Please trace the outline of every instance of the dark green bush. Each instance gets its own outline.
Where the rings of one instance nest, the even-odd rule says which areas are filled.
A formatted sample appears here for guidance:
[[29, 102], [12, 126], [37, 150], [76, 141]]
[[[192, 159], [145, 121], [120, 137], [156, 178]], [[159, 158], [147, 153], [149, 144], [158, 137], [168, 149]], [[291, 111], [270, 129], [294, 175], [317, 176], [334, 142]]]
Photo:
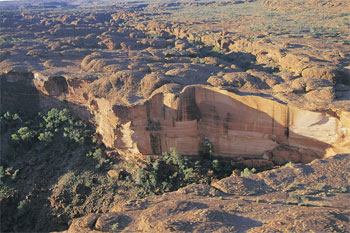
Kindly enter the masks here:
[[18, 131], [17, 130], [18, 134], [22, 141], [27, 142], [31, 141], [31, 140], [36, 136], [37, 132], [27, 127], [21, 127]]
[[[160, 194], [165, 192], [174, 191], [189, 184], [200, 183], [210, 184], [212, 179], [220, 179], [231, 175], [233, 168], [230, 162], [224, 160], [205, 158], [201, 157], [200, 160], [191, 160], [187, 157], [183, 156], [176, 152], [175, 148], [173, 148], [170, 154], [164, 153], [161, 157], [154, 159], [149, 158], [145, 166], [136, 170], [133, 175], [135, 183], [139, 188], [139, 196], [143, 196], [155, 194]], [[212, 153], [212, 144], [207, 140], [205, 144], [208, 145], [206, 153]]]
[[10, 128], [11, 128], [17, 125], [18, 125], [21, 120], [18, 114], [17, 113], [13, 114], [9, 113], [11, 112], [7, 112], [0, 116], [0, 126], [1, 134], [6, 133], [9, 127]]
[[256, 171], [256, 169], [255, 168], [249, 169], [250, 168], [246, 168], [241, 172], [240, 176], [244, 177], [247, 176], [254, 174]]
[[38, 139], [39, 141], [44, 143], [45, 146], [47, 146], [51, 144], [53, 140], [54, 135], [53, 133], [49, 131], [45, 131], [45, 132], [40, 133], [38, 137]]
[[30, 147], [32, 142], [37, 135], [39, 133], [35, 130], [32, 130], [32, 129], [26, 126], [18, 129], [17, 133], [11, 135], [11, 139], [13, 144], [16, 145], [27, 148], [28, 147]]
[[201, 142], [201, 149], [202, 147], [201, 155], [202, 159], [210, 159], [212, 157], [213, 151], [213, 144], [209, 139], [205, 138], [203, 138]]
[[211, 164], [211, 168], [214, 172], [215, 175], [220, 179], [231, 175], [233, 170], [233, 167], [230, 162], [222, 160], [214, 159]]
[[94, 159], [99, 160], [101, 160], [103, 156], [103, 150], [101, 148], [97, 148], [93, 154], [94, 155], [92, 155]]
[[140, 195], [143, 196], [149, 194], [158, 194], [166, 192], [173, 191], [192, 183], [196, 182], [196, 176], [199, 177], [198, 173], [194, 171], [193, 164], [185, 157], [177, 153], [174, 148], [170, 154], [166, 153], [161, 157], [157, 159], [149, 159], [145, 167], [137, 170], [134, 175], [136, 184], [140, 187]]
[[0, 166], [0, 184], [2, 184], [2, 180], [5, 176], [5, 174], [4, 167], [2, 166]]
[[60, 110], [56, 108], [52, 108], [46, 113], [39, 113], [37, 117], [23, 122], [18, 114], [12, 114], [8, 112], [4, 113], [0, 118], [2, 133], [7, 130], [11, 130], [10, 141], [16, 151], [23, 149], [30, 149], [35, 143], [39, 143], [46, 147], [50, 145], [54, 141], [55, 137], [64, 138], [66, 144], [72, 146], [75, 144], [84, 145], [93, 144], [93, 133], [87, 125], [83, 121], [79, 120], [72, 116], [68, 109], [64, 109]]
[[41, 132], [39, 140], [45, 143], [50, 143], [53, 138], [55, 133], [59, 132], [65, 139], [67, 144], [89, 144], [92, 140], [92, 136], [93, 132], [89, 129], [85, 123], [81, 121], [76, 119], [69, 113], [68, 109], [59, 110], [53, 107], [46, 115], [41, 116], [43, 120], [44, 120], [46, 124], [41, 124], [41, 128], [45, 128], [45, 132]]
[[19, 211], [24, 211], [27, 205], [27, 201], [25, 200], [21, 200], [18, 205], [17, 208]]

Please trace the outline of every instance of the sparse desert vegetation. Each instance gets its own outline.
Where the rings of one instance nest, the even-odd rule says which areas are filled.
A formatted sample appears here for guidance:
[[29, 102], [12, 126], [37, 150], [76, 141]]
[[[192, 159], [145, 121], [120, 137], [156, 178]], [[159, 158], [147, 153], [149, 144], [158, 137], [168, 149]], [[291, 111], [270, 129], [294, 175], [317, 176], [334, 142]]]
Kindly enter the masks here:
[[0, 182], [1, 232], [190, 232], [194, 231], [205, 232], [349, 232], [350, 152], [350, 73], [349, 1], [344, 0], [252, 0], [126, 1], [122, 0], [76, 1], [0, 1], [0, 70], [1, 98], [0, 119], [1, 133]]

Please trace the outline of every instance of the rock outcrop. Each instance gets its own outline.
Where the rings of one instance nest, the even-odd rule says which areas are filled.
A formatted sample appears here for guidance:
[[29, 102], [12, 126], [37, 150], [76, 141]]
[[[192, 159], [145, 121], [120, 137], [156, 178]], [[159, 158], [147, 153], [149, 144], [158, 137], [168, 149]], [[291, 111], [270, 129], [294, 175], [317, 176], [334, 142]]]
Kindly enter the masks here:
[[[126, 5], [122, 3], [116, 5], [120, 10], [97, 13], [85, 12], [79, 15], [59, 11], [48, 18], [43, 15], [2, 13], [3, 19], [0, 25], [4, 32], [1, 42], [0, 71], [4, 73], [2, 80], [3, 95], [2, 106], [6, 109], [29, 110], [33, 107], [68, 106], [79, 116], [96, 124], [98, 132], [107, 146], [116, 149], [121, 153], [140, 155], [162, 154], [174, 147], [182, 154], [190, 155], [209, 154], [231, 158], [264, 159], [280, 164], [290, 160], [297, 162], [307, 162], [321, 156], [349, 152], [349, 67], [346, 67], [349, 51], [345, 41], [344, 27], [329, 28], [329, 32], [318, 32], [317, 28], [304, 29], [292, 27], [289, 33], [282, 32], [285, 25], [280, 28], [271, 27], [269, 21], [275, 17], [282, 20], [273, 12], [266, 13], [261, 7], [282, 12], [284, 6], [296, 7], [298, 1], [274, 3], [270, 1], [228, 1], [221, 3], [201, 3], [193, 2]], [[224, 10], [229, 9], [231, 15], [238, 13], [235, 4], [248, 4], [256, 10], [256, 16], [240, 16], [245, 21], [263, 20], [260, 26], [247, 30], [247, 25], [233, 25], [234, 19], [222, 24], [222, 30], [217, 31], [216, 21], [209, 20], [204, 26], [200, 15], [195, 19], [175, 20], [178, 10], [199, 7], [213, 13], [214, 18], [218, 14], [211, 11], [213, 7]], [[331, 7], [328, 3], [322, 5], [333, 16], [341, 13], [338, 18], [347, 17], [343, 7], [349, 4], [343, 0]], [[164, 17], [164, 21], [145, 19], [157, 8], [160, 17]], [[299, 2], [311, 14], [318, 14], [309, 3]], [[338, 42], [331, 45], [323, 42], [336, 35]], [[27, 43], [19, 38], [33, 38], [33, 44]], [[174, 15], [174, 20], [169, 20], [168, 13]], [[27, 84], [29, 92], [21, 91]], [[209, 152], [207, 146], [208, 142], [213, 149]], [[321, 1], [315, 0], [315, 5], [321, 5]]]
[[271, 150], [279, 146], [290, 146], [302, 149], [309, 149], [321, 156], [325, 154], [340, 153], [349, 151], [349, 114], [345, 112], [338, 113], [330, 113], [312, 112], [285, 105], [274, 100], [252, 95], [240, 95], [208, 86], [188, 86], [180, 94], [170, 93], [156, 93], [142, 104], [129, 107], [107, 104], [105, 100], [98, 100], [97, 104], [108, 111], [99, 112], [99, 118], [97, 122], [99, 132], [108, 146], [143, 154], [159, 154], [163, 152], [169, 152], [171, 147], [175, 147], [180, 153], [190, 155], [197, 155], [204, 152], [203, 142], [207, 140], [213, 147], [213, 155], [229, 157], [241, 156], [255, 158], [261, 155], [266, 151]]
[[321, 232], [346, 232], [350, 231], [349, 220], [349, 204], [346, 200], [350, 195], [348, 191], [349, 183], [349, 171], [350, 155], [338, 155], [324, 160], [317, 160], [307, 165], [294, 165], [255, 174], [245, 177], [228, 177], [210, 185], [193, 185], [185, 187], [177, 191], [140, 200], [132, 200], [125, 204], [121, 204], [104, 214], [91, 214], [80, 218], [74, 219], [66, 233], [89, 232], [102, 232], [113, 231], [132, 232], [136, 231], [147, 232], [192, 232], [196, 231], [207, 232], [268, 232], [289, 231], [304, 232], [308, 231]]
[[[25, 78], [27, 84], [32, 82], [31, 87], [35, 86], [40, 98], [38, 104], [42, 107], [58, 104], [67, 105], [79, 116], [94, 122], [97, 126], [97, 130], [106, 146], [117, 149], [120, 153], [136, 155], [149, 155], [169, 152], [172, 147], [176, 148], [179, 153], [186, 155], [196, 155], [209, 153], [205, 144], [211, 144], [210, 154], [229, 158], [262, 159], [272, 160], [275, 164], [282, 164], [289, 161], [298, 162], [309, 162], [316, 158], [350, 151], [350, 114], [346, 112], [311, 112], [281, 103], [273, 99], [253, 94], [238, 94], [214, 87], [199, 85], [186, 86], [182, 91], [171, 91], [161, 88], [157, 90], [147, 99], [129, 106], [117, 104], [112, 99], [96, 97], [86, 92], [90, 81], [76, 81], [62, 76], [48, 77], [37, 74]], [[6, 83], [23, 83], [23, 80], [12, 74], [8, 74], [4, 76]], [[269, 158], [264, 157], [264, 152], [270, 153]]]
[[[0, 183], [18, 186], [21, 191], [15, 201], [4, 199], [0, 200], [6, 206], [6, 231], [66, 229], [71, 219], [86, 214], [85, 218], [74, 220], [69, 232], [139, 231], [148, 232], [187, 231], [254, 232], [286, 230], [296, 232], [314, 231], [349, 232], [347, 212], [343, 209], [349, 195], [348, 158], [338, 154], [350, 153], [350, 61], [348, 0], [293, 0], [157, 1], [99, 1], [97, 12], [95, 1], [80, 0], [73, 3], [20, 1], [5, 2], [0, 0], [0, 63], [1, 99], [0, 114], [9, 111], [32, 117], [40, 110], [52, 108], [68, 108], [77, 116], [94, 124], [98, 134], [93, 138], [100, 147], [107, 146], [105, 160], [95, 148], [87, 153], [79, 146], [71, 153], [60, 148], [61, 144], [56, 135], [51, 150], [43, 148], [41, 160], [37, 159], [38, 150], [33, 149], [21, 154], [23, 161], [10, 150], [8, 163], [1, 162], [0, 167], [11, 179], [6, 183], [1, 179]], [[140, 193], [129, 188], [128, 182], [138, 183], [133, 176], [140, 161], [161, 156], [151, 156], [170, 151], [173, 146], [181, 154], [200, 158], [200, 163], [208, 161], [206, 157], [219, 156], [226, 159], [212, 159], [212, 169], [203, 173], [214, 188], [208, 185], [189, 186], [171, 194], [155, 197], [152, 204], [143, 200], [122, 204]], [[111, 185], [100, 189], [93, 175], [84, 174], [88, 182], [83, 185], [80, 176], [71, 172], [76, 170], [76, 163], [85, 171], [91, 166], [93, 173]], [[78, 179], [81, 184], [73, 185], [68, 193], [61, 188], [56, 169]], [[305, 164], [260, 173], [253, 178], [240, 176], [243, 169], [268, 170], [291, 162]], [[230, 164], [235, 168], [231, 177], [218, 182], [218, 166]], [[19, 217], [21, 200], [30, 202], [30, 213]], [[59, 229], [41, 217], [60, 211], [52, 215], [59, 223]], [[97, 166], [86, 162], [90, 156], [99, 161]], [[313, 208], [295, 205], [309, 205], [301, 199], [310, 198]], [[327, 156], [331, 158], [317, 162], [316, 166], [306, 164]], [[303, 179], [297, 188], [285, 187]], [[9, 141], [4, 136], [1, 143], [5, 149]], [[328, 184], [320, 188], [312, 187], [323, 181]], [[44, 136], [51, 136], [47, 129], [34, 144]], [[46, 206], [49, 192], [51, 207]], [[298, 194], [298, 202], [289, 201]], [[38, 196], [41, 202], [33, 202]], [[121, 205], [117, 208], [112, 207], [116, 203]], [[35, 208], [43, 207], [44, 211]]]

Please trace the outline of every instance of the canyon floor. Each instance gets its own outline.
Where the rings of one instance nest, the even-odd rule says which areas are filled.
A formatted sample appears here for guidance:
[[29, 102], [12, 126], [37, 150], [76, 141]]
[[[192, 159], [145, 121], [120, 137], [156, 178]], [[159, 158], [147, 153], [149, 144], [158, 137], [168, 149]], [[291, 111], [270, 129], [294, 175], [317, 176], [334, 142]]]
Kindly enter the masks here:
[[[0, 180], [1, 232], [119, 232], [349, 232], [350, 152], [350, 3], [345, 0], [271, 0], [111, 1], [73, 1], [27, 0], [0, 2], [1, 151]], [[189, 160], [166, 156], [174, 149]]]

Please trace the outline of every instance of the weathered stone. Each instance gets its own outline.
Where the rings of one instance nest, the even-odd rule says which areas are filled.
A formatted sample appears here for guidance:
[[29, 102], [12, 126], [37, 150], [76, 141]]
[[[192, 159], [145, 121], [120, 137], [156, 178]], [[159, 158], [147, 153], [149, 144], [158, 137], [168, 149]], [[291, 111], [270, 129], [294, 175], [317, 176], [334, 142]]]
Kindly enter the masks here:
[[299, 152], [296, 148], [284, 147], [278, 147], [271, 151], [273, 156], [272, 159], [275, 164], [282, 165], [289, 162], [298, 163], [300, 163], [302, 158], [300, 153]]
[[117, 180], [119, 179], [120, 173], [122, 171], [118, 170], [109, 170], [107, 173], [108, 177], [113, 178]]
[[[348, 118], [347, 113], [337, 113], [341, 117], [324, 113], [311, 112], [292, 107], [255, 95], [240, 95], [213, 87], [196, 85], [187, 87], [180, 92], [181, 86], [174, 84], [168, 84], [177, 88], [161, 88], [151, 92], [158, 86], [152, 86], [153, 75], [150, 75], [150, 83], [143, 81], [141, 72], [125, 71], [100, 81], [108, 83], [115, 89], [123, 89], [122, 93], [130, 98], [138, 79], [142, 83], [141, 87], [152, 95], [146, 100], [132, 106], [126, 106], [122, 104], [115, 104], [114, 98], [103, 98], [103, 96], [115, 95], [114, 91], [101, 88], [101, 83], [98, 89], [101, 94], [93, 95], [84, 93], [84, 88], [89, 82], [75, 81], [66, 77], [60, 76], [58, 81], [38, 74], [34, 74], [34, 82], [37, 89], [44, 93], [53, 93], [74, 99], [82, 104], [81, 108], [72, 108], [75, 113], [85, 119], [94, 118], [98, 132], [107, 146], [118, 149], [120, 153], [137, 155], [158, 154], [169, 152], [171, 147], [175, 147], [179, 153], [186, 155], [197, 155], [204, 152], [201, 146], [203, 140], [208, 139], [213, 147], [213, 155], [231, 157], [242, 156], [248, 158], [260, 158], [265, 151], [270, 151], [280, 145], [288, 145], [313, 150], [320, 156], [329, 153], [350, 151], [347, 144], [349, 132], [346, 128]], [[160, 76], [159, 85], [168, 77]], [[225, 74], [223, 78], [228, 79], [230, 75]], [[154, 78], [158, 81], [158, 75]], [[217, 76], [220, 80], [223, 76]], [[124, 85], [119, 84], [124, 81]], [[323, 92], [327, 92], [327, 88]], [[121, 98], [117, 100], [121, 102]]]
[[262, 180], [257, 181], [257, 180], [250, 179], [248, 175], [248, 177], [232, 177], [232, 176], [223, 179], [217, 182], [212, 184], [212, 186], [221, 191], [228, 194], [237, 195], [250, 195], [255, 194], [262, 193], [266, 192], [269, 188], [269, 186]]
[[272, 161], [264, 159], [246, 159], [235, 162], [233, 161], [232, 160], [231, 165], [234, 167], [244, 169], [242, 168], [247, 168], [251, 169], [252, 168], [269, 169], [273, 168], [274, 165]]
[[74, 219], [67, 232], [68, 233], [75, 233], [90, 232], [94, 227], [97, 220], [101, 215], [99, 214], [89, 214], [89, 215], [76, 219]]
[[119, 222], [122, 216], [124, 216], [119, 213], [112, 213], [114, 212], [105, 214], [98, 218], [95, 225], [96, 229], [100, 230], [105, 231], [111, 230], [111, 228], [113, 224], [118, 224], [119, 226]]
[[333, 69], [331, 68], [327, 68], [315, 66], [303, 70], [301, 75], [305, 78], [316, 78], [325, 79], [332, 83], [334, 83], [336, 75]]

